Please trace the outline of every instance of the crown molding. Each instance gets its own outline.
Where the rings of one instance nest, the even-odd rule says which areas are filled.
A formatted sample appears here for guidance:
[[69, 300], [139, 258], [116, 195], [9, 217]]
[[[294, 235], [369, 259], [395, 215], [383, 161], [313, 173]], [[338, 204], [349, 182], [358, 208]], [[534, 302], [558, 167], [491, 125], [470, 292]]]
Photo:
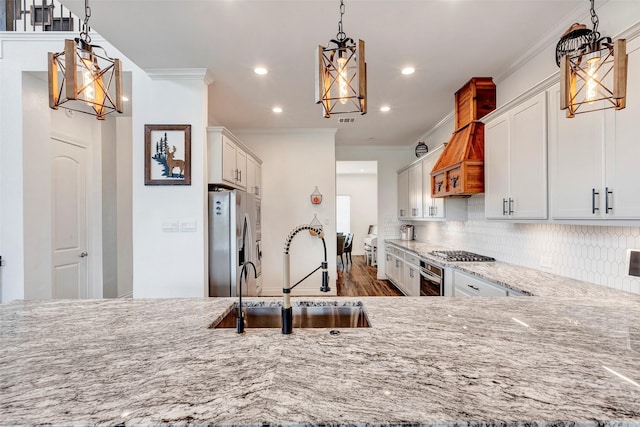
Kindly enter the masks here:
[[208, 84], [212, 84], [215, 80], [211, 71], [206, 68], [164, 68], [160, 69], [144, 69], [145, 73], [153, 80], [201, 80]]

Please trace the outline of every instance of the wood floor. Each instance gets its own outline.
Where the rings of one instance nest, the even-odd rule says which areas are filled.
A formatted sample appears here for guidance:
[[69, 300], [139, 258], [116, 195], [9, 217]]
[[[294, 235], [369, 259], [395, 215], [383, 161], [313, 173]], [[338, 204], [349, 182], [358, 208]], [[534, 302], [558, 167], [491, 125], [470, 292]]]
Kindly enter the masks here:
[[399, 296], [403, 295], [389, 280], [377, 280], [377, 268], [365, 264], [365, 260], [364, 256], [353, 256], [353, 263], [345, 263], [344, 269], [338, 259], [338, 274], [336, 282], [338, 296]]

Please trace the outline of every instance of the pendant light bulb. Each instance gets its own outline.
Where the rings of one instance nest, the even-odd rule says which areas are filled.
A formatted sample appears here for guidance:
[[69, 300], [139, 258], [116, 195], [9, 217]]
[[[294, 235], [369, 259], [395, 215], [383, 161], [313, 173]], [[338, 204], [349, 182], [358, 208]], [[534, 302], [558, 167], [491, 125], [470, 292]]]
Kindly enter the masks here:
[[337, 60], [338, 66], [338, 74], [339, 96], [339, 100], [342, 105], [346, 104], [348, 100], [347, 98], [349, 94], [348, 87], [348, 79], [347, 60], [346, 56], [344, 52], [340, 52], [339, 56]]
[[587, 62], [588, 66], [587, 71], [588, 78], [586, 82], [586, 86], [585, 101], [591, 103], [595, 101], [597, 97], [598, 90], [597, 89], [598, 72], [600, 57], [596, 56], [591, 58]]

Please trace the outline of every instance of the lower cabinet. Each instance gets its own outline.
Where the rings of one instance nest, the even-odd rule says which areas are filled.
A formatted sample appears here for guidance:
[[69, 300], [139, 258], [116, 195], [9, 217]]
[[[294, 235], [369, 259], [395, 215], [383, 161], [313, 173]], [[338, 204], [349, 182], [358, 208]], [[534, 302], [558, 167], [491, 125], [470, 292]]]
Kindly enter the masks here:
[[455, 270], [453, 270], [453, 278], [454, 296], [516, 296], [523, 295], [522, 293], [506, 288], [495, 283], [484, 280], [472, 275]]
[[419, 257], [394, 246], [389, 245], [386, 247], [385, 258], [386, 277], [402, 292], [408, 296], [419, 296], [420, 290]]
[[408, 296], [420, 296], [420, 276], [419, 267], [415, 265], [405, 261], [404, 268], [404, 287], [403, 292]]

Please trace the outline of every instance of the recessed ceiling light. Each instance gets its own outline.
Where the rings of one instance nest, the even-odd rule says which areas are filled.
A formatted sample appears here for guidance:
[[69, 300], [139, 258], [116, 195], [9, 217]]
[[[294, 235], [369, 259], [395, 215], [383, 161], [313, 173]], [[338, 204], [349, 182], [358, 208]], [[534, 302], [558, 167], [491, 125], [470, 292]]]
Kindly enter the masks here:
[[409, 75], [414, 73], [415, 71], [416, 70], [412, 67], [407, 67], [403, 68], [402, 71], [401, 71], [403, 75]]
[[382, 106], [380, 109], [381, 112], [386, 112], [390, 111], [390, 107], [388, 106]]
[[256, 67], [255, 69], [254, 67], [254, 72], [259, 75], [264, 75], [268, 73], [268, 70], [266, 68], [262, 67]]
[[282, 113], [282, 111], [283, 111], [281, 107], [275, 107], [271, 110], [275, 113]]

